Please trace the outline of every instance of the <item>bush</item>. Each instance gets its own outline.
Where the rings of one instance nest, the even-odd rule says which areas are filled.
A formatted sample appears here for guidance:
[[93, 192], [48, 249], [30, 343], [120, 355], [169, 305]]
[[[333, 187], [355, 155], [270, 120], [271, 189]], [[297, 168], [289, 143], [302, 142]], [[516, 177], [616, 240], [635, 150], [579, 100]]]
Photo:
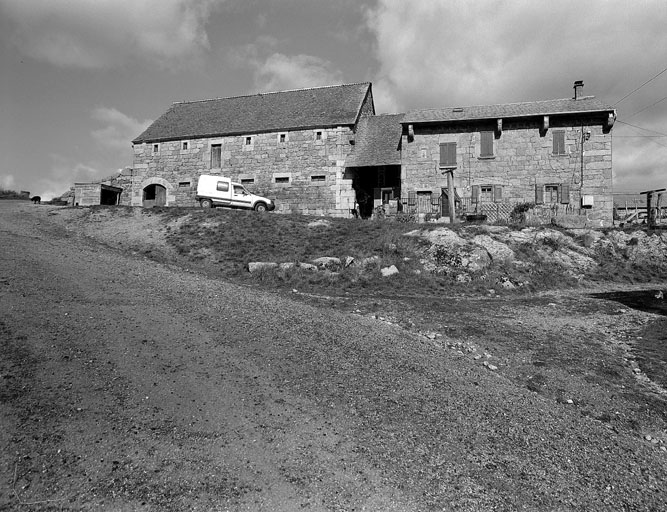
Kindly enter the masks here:
[[509, 219], [510, 222], [516, 224], [521, 224], [525, 223], [526, 217], [526, 213], [537, 205], [533, 202], [525, 202], [523, 203], [517, 203], [514, 207], [510, 214]]

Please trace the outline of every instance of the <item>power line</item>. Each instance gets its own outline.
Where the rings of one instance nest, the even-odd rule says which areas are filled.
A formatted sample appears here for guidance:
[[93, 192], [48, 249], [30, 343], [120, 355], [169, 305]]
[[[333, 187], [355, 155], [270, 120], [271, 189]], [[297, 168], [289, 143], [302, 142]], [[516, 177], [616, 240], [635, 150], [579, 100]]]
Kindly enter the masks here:
[[655, 79], [664, 73], [667, 72], [667, 68], [665, 68], [657, 74], [632, 91], [631, 92], [627, 94], [613, 105], [614, 107], [623, 101], [628, 97], [636, 92]]
[[649, 108], [654, 106], [663, 101], [667, 99], [667, 96], [649, 105], [634, 113], [629, 116], [625, 117], [625, 119], [627, 119], [636, 115], [648, 109]]
[[640, 127], [617, 119], [616, 122], [638, 129], [657, 134], [661, 136], [667, 136], [667, 134], [653, 130]]
[[[667, 134], [644, 128], [618, 120], [616, 122], [638, 129], [658, 134], [657, 136], [636, 136], [639, 137], [645, 137], [651, 139], [651, 141], [660, 146], [667, 148], [667, 145], [663, 144], [659, 141], [654, 139], [665, 137], [667, 137]], [[619, 137], [617, 134], [615, 137]]]

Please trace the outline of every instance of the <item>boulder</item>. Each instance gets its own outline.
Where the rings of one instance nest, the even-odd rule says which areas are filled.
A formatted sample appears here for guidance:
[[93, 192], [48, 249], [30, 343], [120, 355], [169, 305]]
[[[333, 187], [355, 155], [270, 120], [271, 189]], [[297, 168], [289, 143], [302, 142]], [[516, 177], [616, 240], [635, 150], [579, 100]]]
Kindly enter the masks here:
[[325, 256], [316, 259], [311, 262], [321, 268], [335, 269], [341, 266], [341, 260], [336, 257], [329, 257]]
[[272, 262], [250, 262], [248, 265], [248, 269], [250, 273], [253, 273], [265, 270], [272, 270], [278, 268], [278, 263]]
[[390, 265], [392, 266], [386, 267], [381, 269], [381, 273], [383, 277], [388, 277], [400, 273], [395, 265]]
[[505, 244], [494, 239], [488, 235], [477, 235], [472, 240], [474, 244], [483, 247], [488, 253], [492, 260], [497, 261], [510, 261], [514, 260], [515, 255], [514, 251]]
[[312, 228], [329, 228], [331, 224], [330, 220], [324, 219], [318, 219], [307, 224], [307, 227]]

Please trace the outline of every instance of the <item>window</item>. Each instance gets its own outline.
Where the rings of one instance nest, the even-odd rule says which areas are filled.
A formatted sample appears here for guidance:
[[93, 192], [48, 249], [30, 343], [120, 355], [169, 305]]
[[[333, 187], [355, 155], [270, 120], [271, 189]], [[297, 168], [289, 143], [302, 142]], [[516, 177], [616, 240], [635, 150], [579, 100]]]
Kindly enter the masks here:
[[480, 189], [480, 193], [479, 198], [481, 202], [492, 202], [493, 194], [493, 188], [490, 186], [481, 186]]
[[566, 155], [565, 144], [565, 131], [561, 130], [555, 130], [552, 132], [553, 140], [553, 155]]
[[480, 157], [483, 158], [494, 157], [493, 139], [494, 140], [494, 131], [484, 131], [480, 133]]
[[557, 204], [570, 204], [570, 185], [565, 183], [561, 183], [559, 184], [548, 184], [544, 185], [540, 184], [536, 184], [536, 203]]
[[559, 203], [559, 185], [545, 185], [544, 196], [544, 203]]
[[285, 133], [280, 133], [278, 137], [279, 144], [280, 143], [285, 143], [287, 140], [287, 134]]
[[472, 202], [487, 203], [495, 202], [497, 203], [502, 202], [502, 185], [475, 185], [472, 189]]
[[275, 177], [275, 183], [289, 183], [289, 177]]
[[183, 141], [181, 147], [182, 150], [188, 150], [188, 141]]
[[246, 138], [245, 136], [245, 145], [248, 146], [252, 145], [252, 138], [251, 136], [247, 136]]
[[219, 181], [217, 183], [216, 189], [219, 191], [225, 192], [229, 191], [229, 182]]
[[315, 139], [318, 141], [322, 140], [322, 131], [317, 131], [315, 135]]
[[159, 144], [157, 143], [155, 144], [153, 144], [153, 153], [158, 153], [159, 151]]
[[211, 168], [221, 168], [221, 150], [222, 144], [215, 144], [211, 146]]
[[192, 186], [190, 185], [192, 184], [188, 181], [184, 181], [186, 182], [179, 182], [179, 188], [184, 188]]
[[440, 167], [456, 167], [456, 150], [457, 144], [454, 142], [450, 142], [446, 143], [440, 143]]
[[311, 181], [314, 182], [325, 182], [326, 180], [326, 176], [324, 175], [315, 175], [311, 176]]
[[255, 180], [254, 178], [242, 178], [240, 181], [242, 182], [240, 183], [244, 185], [249, 184], [254, 184]]

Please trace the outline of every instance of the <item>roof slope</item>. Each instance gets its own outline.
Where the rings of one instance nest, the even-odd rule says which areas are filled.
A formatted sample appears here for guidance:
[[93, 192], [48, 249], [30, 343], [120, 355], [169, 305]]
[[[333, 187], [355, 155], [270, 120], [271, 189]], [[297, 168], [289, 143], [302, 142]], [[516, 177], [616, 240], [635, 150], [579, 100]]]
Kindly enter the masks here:
[[358, 122], [354, 148], [345, 163], [346, 167], [356, 167], [386, 165], [397, 165], [401, 163], [400, 145], [402, 132], [401, 122], [405, 114], [387, 114], [362, 117]]
[[581, 113], [613, 113], [614, 109], [591, 96], [576, 99], [559, 99], [540, 101], [504, 104], [440, 108], [409, 111], [403, 119], [403, 123], [420, 123], [461, 121], [519, 117], [525, 117], [549, 115]]
[[359, 115], [361, 107], [371, 87], [370, 83], [342, 85], [285, 91], [198, 101], [174, 103], [168, 111], [159, 118], [134, 140], [133, 143], [201, 137], [256, 133], [295, 129], [302, 129], [355, 124]]

